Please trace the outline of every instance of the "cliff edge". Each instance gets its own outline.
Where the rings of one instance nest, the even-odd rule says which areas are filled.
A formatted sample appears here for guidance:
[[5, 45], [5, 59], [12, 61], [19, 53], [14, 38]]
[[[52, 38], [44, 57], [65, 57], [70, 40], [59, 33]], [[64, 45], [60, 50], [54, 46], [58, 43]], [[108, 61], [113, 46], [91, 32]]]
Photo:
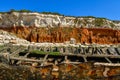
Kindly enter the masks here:
[[83, 44], [87, 43], [90, 44], [94, 43], [103, 44], [116, 44], [120, 43], [120, 29], [119, 31], [120, 26], [120, 22], [118, 21], [114, 21], [103, 18], [98, 18], [89, 16], [83, 17], [73, 17], [60, 15], [54, 14], [47, 14], [32, 12], [11, 12], [7, 13], [0, 13], [0, 29], [13, 33], [19, 37], [27, 40], [31, 42], [46, 42], [59, 43], [68, 42], [71, 40], [73, 40], [78, 43], [83, 43]]
[[115, 21], [109, 20], [105, 18], [99, 18], [91, 16], [77, 17], [66, 16], [54, 14], [48, 14], [33, 12], [8, 12], [4, 13], [0, 13], [0, 27], [4, 27], [19, 26], [26, 26], [30, 27], [28, 26], [43, 27], [56, 27], [60, 25], [63, 27], [79, 27], [94, 28], [92, 27], [105, 28], [103, 27], [112, 28], [119, 29], [120, 25], [120, 22], [119, 21]]

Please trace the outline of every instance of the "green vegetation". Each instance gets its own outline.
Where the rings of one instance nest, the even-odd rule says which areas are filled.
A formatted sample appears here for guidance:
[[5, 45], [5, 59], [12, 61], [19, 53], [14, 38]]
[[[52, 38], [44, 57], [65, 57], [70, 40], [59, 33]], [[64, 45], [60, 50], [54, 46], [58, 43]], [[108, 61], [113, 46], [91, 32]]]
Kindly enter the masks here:
[[29, 53], [33, 54], [46, 54], [44, 51], [34, 50]]
[[49, 14], [56, 15], [65, 16], [61, 14], [56, 12], [40, 12], [43, 14]]
[[[18, 12], [22, 13], [23, 12], [28, 12], [26, 13], [32, 12], [36, 12], [38, 11], [33, 11], [24, 9], [20, 10], [11, 9], [10, 11], [6, 12], [0, 12], [2, 14], [7, 13]], [[39, 12], [37, 13], [48, 14], [56, 15], [65, 16], [61, 14], [56, 12]]]
[[88, 16], [79, 16], [75, 18], [91, 18], [100, 19], [104, 19], [109, 20], [106, 18], [100, 17]]
[[0, 49], [3, 48], [5, 47], [2, 45], [0, 45]]
[[6, 12], [0, 12], [2, 14], [7, 13], [18, 12], [22, 13], [23, 12], [28, 12], [26, 13], [32, 12], [32, 11], [24, 9], [20, 10], [11, 9], [10, 11]]
[[60, 52], [47, 52], [35, 50], [31, 51], [31, 54], [47, 54], [48, 53], [50, 55], [60, 55]]
[[77, 22], [78, 24], [83, 23], [77, 18], [75, 18], [74, 21], [75, 25]]
[[104, 24], [104, 19], [102, 18], [96, 18], [95, 21], [95, 26], [103, 26]]
[[112, 23], [110, 23], [110, 26], [113, 28], [115, 25]]
[[[31, 12], [35, 12], [44, 14], [48, 14], [57, 15], [64, 16], [64, 15], [57, 12], [41, 12], [33, 11], [25, 9], [18, 10], [12, 9], [10, 11], [6, 12], [0, 12], [1, 13], [5, 13], [18, 12], [27, 12], [27, 13]], [[107, 19], [105, 18], [98, 17], [90, 16], [74, 16], [66, 15], [66, 17], [70, 17], [83, 18], [89, 18], [102, 19]], [[115, 22], [117, 22], [116, 20]]]
[[5, 12], [0, 12], [0, 14], [3, 14], [7, 12]]
[[116, 24], [120, 23], [120, 21], [118, 20], [114, 20], [111, 22], [118, 23]]
[[78, 16], [78, 18], [95, 18], [97, 17], [91, 16]]
[[60, 52], [49, 52], [50, 55], [60, 55]]
[[32, 12], [32, 11], [24, 9], [20, 10], [11, 9], [9, 12], [11, 13], [12, 12], [28, 12], [26, 13]]
[[78, 19], [79, 18], [75, 18], [74, 21], [74, 23], [77, 23]]

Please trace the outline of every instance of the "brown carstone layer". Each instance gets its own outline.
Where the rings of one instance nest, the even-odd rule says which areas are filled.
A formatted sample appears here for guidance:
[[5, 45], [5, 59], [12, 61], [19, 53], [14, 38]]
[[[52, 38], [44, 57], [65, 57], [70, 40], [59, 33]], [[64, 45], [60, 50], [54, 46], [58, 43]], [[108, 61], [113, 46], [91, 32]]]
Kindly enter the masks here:
[[29, 41], [34, 42], [54, 42], [52, 43], [56, 42], [60, 43], [62, 42], [69, 41], [71, 37], [72, 38], [75, 38], [77, 43], [91, 43], [106, 44], [115, 44], [120, 43], [120, 30], [115, 30], [107, 28], [78, 28], [62, 27], [48, 28], [44, 28], [28, 27], [22, 27], [18, 26], [16, 27], [3, 27], [5, 28], [1, 27], [0, 29], [10, 32], [11, 32], [17, 35], [18, 37], [23, 38]]
[[[60, 64], [55, 67], [54, 67], [55, 65], [39, 67], [37, 68], [30, 66], [23, 66], [25, 65], [17, 66], [13, 66], [1, 63], [0, 64], [0, 80], [120, 80], [120, 68], [119, 66], [117, 67], [98, 66], [94, 66], [93, 63], [89, 62], [85, 63], [82, 63], [77, 65], [73, 64]], [[58, 69], [56, 72], [54, 69], [54, 68]], [[106, 72], [106, 69], [110, 69], [108, 70]]]

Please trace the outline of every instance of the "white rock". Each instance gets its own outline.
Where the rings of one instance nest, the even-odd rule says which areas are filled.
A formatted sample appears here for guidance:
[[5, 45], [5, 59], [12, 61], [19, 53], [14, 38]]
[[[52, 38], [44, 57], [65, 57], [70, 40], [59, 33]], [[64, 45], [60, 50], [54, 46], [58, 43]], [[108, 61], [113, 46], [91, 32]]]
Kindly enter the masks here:
[[[60, 23], [62, 27], [70, 26], [73, 27], [73, 26], [80, 27], [84, 25], [84, 26], [87, 25], [86, 27], [95, 27], [94, 20], [95, 22], [95, 18], [77, 18], [79, 20], [75, 23], [75, 19], [77, 19], [74, 17], [68, 17], [56, 15], [49, 14], [33, 13], [25, 13], [27, 12], [21, 13], [17, 12], [13, 12], [10, 14], [6, 13], [4, 14], [0, 14], [0, 27], [4, 27], [15, 26], [29, 26], [44, 27], [48, 27], [46, 26], [54, 27], [58, 26], [59, 22]], [[113, 23], [115, 26], [115, 28], [119, 28], [120, 26], [120, 22], [116, 23], [113, 22], [109, 20], [104, 20], [103, 18], [103, 20], [105, 24], [104, 26], [103, 24], [103, 27], [106, 26], [111, 28], [111, 25], [109, 24]], [[84, 24], [85, 23], [87, 24]]]

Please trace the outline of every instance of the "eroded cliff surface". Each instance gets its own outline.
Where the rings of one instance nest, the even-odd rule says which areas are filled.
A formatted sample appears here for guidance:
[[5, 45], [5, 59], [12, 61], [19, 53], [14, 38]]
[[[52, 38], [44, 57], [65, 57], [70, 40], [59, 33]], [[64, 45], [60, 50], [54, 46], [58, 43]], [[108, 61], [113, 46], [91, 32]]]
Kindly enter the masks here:
[[12, 27], [0, 28], [9, 32], [11, 32], [17, 35], [18, 37], [23, 38], [29, 41], [34, 42], [52, 42], [52, 43], [56, 42], [60, 43], [63, 42], [70, 41], [71, 38], [74, 38], [75, 39], [77, 43], [91, 43], [106, 44], [115, 44], [120, 43], [120, 30], [115, 30], [107, 28], [79, 28], [63, 27], [48, 28], [44, 28], [30, 27], [22, 27], [18, 26], [16, 27]]
[[[62, 64], [57, 66], [53, 65], [54, 66], [49, 66], [37, 68], [30, 66], [22, 66], [24, 65], [18, 66], [11, 66], [1, 63], [0, 64], [0, 71], [1, 69], [0, 75], [0, 79], [3, 80], [119, 80], [120, 78], [120, 68], [119, 66], [115, 67], [107, 66], [109, 67], [105, 66], [96, 66], [92, 63], [91, 62], [87, 63], [82, 63], [77, 65], [71, 64]], [[55, 71], [56, 69], [60, 71]]]
[[0, 27], [4, 27], [17, 26], [29, 26], [44, 27], [55, 27], [59, 25], [61, 25], [63, 27], [81, 27], [83, 26], [88, 28], [95, 27], [100, 27], [115, 28], [119, 29], [120, 25], [120, 22], [118, 21], [114, 21], [103, 18], [99, 18], [90, 16], [77, 17], [65, 16], [61, 15], [49, 14], [45, 14], [34, 12], [7, 12], [5, 13], [0, 13]]
[[87, 17], [70, 17], [61, 15], [45, 14], [30, 12], [9, 12], [7, 13], [0, 13], [0, 29], [13, 33], [19, 37], [27, 40], [33, 42], [53, 42], [51, 43], [57, 42], [59, 43], [69, 41], [72, 39], [75, 39], [77, 43], [90, 43], [107, 44], [115, 44], [120, 43], [120, 29], [119, 31], [120, 26], [120, 22], [118, 21], [114, 21], [103, 18], [98, 18], [89, 16]]

